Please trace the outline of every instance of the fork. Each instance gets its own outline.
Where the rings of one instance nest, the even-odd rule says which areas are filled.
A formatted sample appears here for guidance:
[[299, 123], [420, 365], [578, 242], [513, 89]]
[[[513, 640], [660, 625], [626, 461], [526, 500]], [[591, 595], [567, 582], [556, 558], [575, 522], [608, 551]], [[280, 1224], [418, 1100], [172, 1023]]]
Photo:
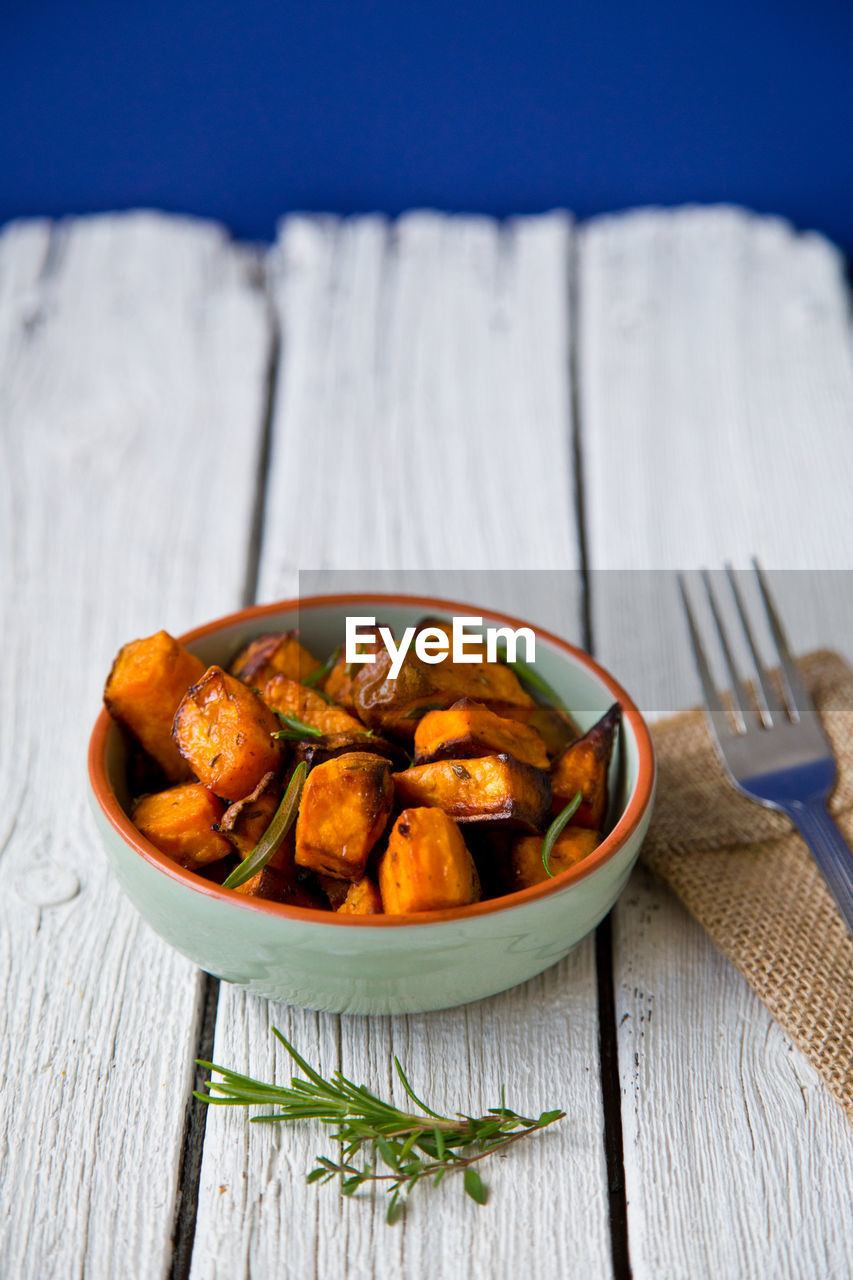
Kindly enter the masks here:
[[712, 735], [726, 772], [740, 792], [767, 807], [787, 813], [808, 845], [850, 932], [853, 933], [853, 854], [829, 812], [826, 802], [835, 784], [836, 764], [813, 702], [801, 678], [764, 575], [756, 559], [752, 561], [773, 641], [778, 653], [783, 690], [781, 700], [762, 661], [734, 570], [727, 564], [726, 572], [757, 678], [751, 690], [740, 675], [708, 570], [701, 573], [717, 635], [731, 682], [731, 717], [714, 682], [683, 574], [679, 576], [679, 585]]

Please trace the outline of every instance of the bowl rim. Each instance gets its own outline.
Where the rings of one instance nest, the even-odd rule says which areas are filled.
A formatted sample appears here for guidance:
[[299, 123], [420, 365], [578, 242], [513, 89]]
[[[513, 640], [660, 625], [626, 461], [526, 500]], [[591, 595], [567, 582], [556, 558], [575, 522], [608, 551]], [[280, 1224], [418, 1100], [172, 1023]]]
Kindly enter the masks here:
[[293, 609], [348, 606], [364, 600], [387, 606], [412, 606], [430, 611], [476, 612], [484, 618], [519, 627], [529, 626], [548, 643], [561, 650], [596, 676], [622, 707], [623, 719], [630, 724], [637, 745], [638, 767], [636, 782], [622, 815], [596, 850], [581, 862], [541, 884], [466, 906], [402, 915], [343, 916], [333, 911], [292, 906], [237, 894], [175, 863], [143, 837], [124, 811], [106, 776], [106, 747], [109, 733], [116, 725], [106, 708], [101, 709], [91, 733], [88, 755], [88, 775], [93, 796], [106, 819], [120, 837], [150, 865], [204, 897], [211, 897], [234, 907], [299, 922], [346, 928], [387, 928], [428, 925], [469, 919], [506, 911], [549, 897], [592, 875], [614, 857], [640, 825], [655, 792], [656, 762], [650, 731], [640, 711], [621, 685], [594, 659], [583, 650], [543, 628], [494, 609], [436, 597], [382, 592], [352, 592], [312, 595], [250, 606], [195, 628], [176, 638], [187, 646], [221, 629]]

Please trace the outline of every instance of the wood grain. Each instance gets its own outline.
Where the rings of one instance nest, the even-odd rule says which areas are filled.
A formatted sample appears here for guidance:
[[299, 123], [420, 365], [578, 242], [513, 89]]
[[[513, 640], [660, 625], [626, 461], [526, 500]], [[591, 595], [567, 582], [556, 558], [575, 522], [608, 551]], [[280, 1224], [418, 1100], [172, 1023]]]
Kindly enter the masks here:
[[[294, 591], [300, 569], [419, 569], [448, 594], [447, 569], [570, 567], [577, 564], [567, 367], [569, 226], [561, 216], [524, 220], [500, 230], [492, 221], [417, 214], [390, 226], [378, 219], [293, 219], [283, 226], [272, 269], [283, 339], [260, 579], [263, 599]], [[290, 1074], [283, 1054], [273, 1055], [268, 1027], [272, 1020], [326, 1071], [339, 1066], [374, 1088], [395, 1092], [391, 1055], [398, 1054], [426, 1099], [460, 1109], [495, 1105], [503, 1081], [521, 1108], [567, 1104], [570, 1119], [551, 1134], [488, 1171], [494, 1203], [480, 1210], [451, 1183], [417, 1195], [405, 1224], [387, 1228], [381, 1203], [343, 1202], [332, 1188], [305, 1187], [304, 1176], [325, 1139], [319, 1131], [248, 1129], [242, 1115], [216, 1113], [208, 1121], [192, 1276], [199, 1278], [259, 1275], [417, 1275], [508, 1276], [547, 1265], [551, 1274], [610, 1274], [593, 951], [588, 941], [563, 963], [514, 992], [459, 1010], [407, 1018], [338, 1018], [277, 1008], [222, 988], [215, 1059], [247, 1073], [284, 1079]], [[551, 623], [577, 635], [576, 599], [568, 589]], [[525, 575], [502, 577], [505, 606], [511, 609]]]
[[0, 827], [4, 891], [0, 898], [0, 977], [5, 991], [0, 1073], [2, 1080], [0, 1274], [20, 1277], [163, 1275], [169, 1268], [179, 1159], [198, 1017], [199, 973], [144, 927], [109, 875], [87, 808], [84, 775], [86, 741], [110, 660], [121, 642], [164, 626], [177, 631], [239, 604], [253, 497], [269, 330], [251, 259], [210, 225], [148, 215], [71, 221], [53, 229], [42, 223], [15, 224], [0, 234], [0, 529], [4, 654], [0, 675], [0, 776], [6, 801]]
[[[582, 436], [596, 653], [657, 713], [697, 701], [697, 690], [672, 574], [638, 572], [746, 562], [752, 552], [781, 571], [851, 567], [853, 523], [845, 478], [853, 473], [853, 365], [842, 261], [828, 243], [777, 221], [724, 209], [644, 212], [594, 221], [580, 232], [580, 377]], [[617, 908], [614, 936], [631, 1259], [636, 1277], [846, 1276], [853, 1267], [851, 1236], [843, 1229], [853, 1189], [853, 1133], [807, 1063], [699, 928], [662, 888], [640, 873]], [[788, 572], [775, 578], [795, 644], [801, 648], [833, 639], [849, 652], [853, 599], [849, 574], [809, 578]]]

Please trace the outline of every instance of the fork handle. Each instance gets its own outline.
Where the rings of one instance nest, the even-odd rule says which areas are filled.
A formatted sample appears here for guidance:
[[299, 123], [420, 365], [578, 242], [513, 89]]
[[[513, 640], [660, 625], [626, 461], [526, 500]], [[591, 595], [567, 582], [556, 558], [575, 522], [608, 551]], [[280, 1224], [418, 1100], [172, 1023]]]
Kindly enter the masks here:
[[853, 853], [828, 810], [825, 800], [821, 797], [814, 797], [806, 801], [788, 801], [784, 806], [785, 810], [793, 820], [807, 843], [845, 921], [849, 930], [853, 935]]

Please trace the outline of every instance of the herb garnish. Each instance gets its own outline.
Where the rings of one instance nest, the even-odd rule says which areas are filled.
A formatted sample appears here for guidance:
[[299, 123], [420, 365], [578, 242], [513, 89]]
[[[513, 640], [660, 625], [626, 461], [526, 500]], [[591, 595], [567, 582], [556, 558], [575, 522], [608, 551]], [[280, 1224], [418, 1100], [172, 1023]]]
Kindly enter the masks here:
[[223, 883], [223, 887], [231, 889], [236, 888], [250, 879], [264, 868], [287, 835], [296, 816], [303, 786], [307, 773], [307, 766], [305, 762], [300, 762], [295, 769], [278, 808], [269, 825], [253, 850], [230, 874]]
[[554, 705], [562, 710], [566, 709], [562, 699], [556, 692], [534, 668], [525, 662], [516, 658], [513, 662], [508, 661], [507, 655], [508, 651], [505, 641], [499, 641], [497, 647], [498, 659], [517, 673], [523, 681], [547, 698]]
[[283, 730], [275, 732], [270, 735], [276, 739], [295, 740], [301, 740], [306, 737], [319, 738], [323, 737], [323, 732], [292, 715], [278, 711], [274, 712], [281, 722], [287, 727]]
[[550, 857], [554, 844], [565, 827], [580, 805], [582, 800], [582, 794], [579, 790], [573, 798], [555, 819], [549, 827], [543, 840], [542, 851], [542, 860], [544, 868], [549, 877], [553, 878], [554, 874], [550, 869]]
[[[342, 1194], [352, 1196], [364, 1183], [387, 1183], [389, 1198], [385, 1221], [394, 1222], [415, 1185], [427, 1178], [436, 1187], [447, 1173], [463, 1172], [463, 1191], [478, 1204], [486, 1204], [487, 1191], [475, 1166], [477, 1162], [564, 1117], [562, 1109], [544, 1112], [536, 1119], [525, 1118], [505, 1106], [502, 1089], [501, 1105], [480, 1117], [439, 1115], [415, 1095], [398, 1059], [393, 1059], [405, 1092], [420, 1109], [420, 1115], [402, 1111], [335, 1071], [328, 1080], [315, 1071], [275, 1027], [273, 1033], [307, 1078], [291, 1077], [290, 1087], [270, 1085], [200, 1059], [199, 1065], [218, 1073], [223, 1079], [206, 1081], [208, 1093], [196, 1092], [194, 1097], [212, 1105], [275, 1106], [281, 1110], [252, 1117], [253, 1123], [274, 1123], [314, 1119], [334, 1128], [331, 1138], [342, 1145], [339, 1161], [319, 1155], [316, 1167], [307, 1174], [307, 1182], [327, 1182], [338, 1176]], [[379, 1162], [390, 1172], [378, 1172]]]
[[339, 645], [319, 667], [307, 676], [302, 679], [301, 683], [314, 689], [319, 692], [316, 688], [319, 682], [325, 678], [331, 671], [338, 659], [341, 652], [342, 646]]

